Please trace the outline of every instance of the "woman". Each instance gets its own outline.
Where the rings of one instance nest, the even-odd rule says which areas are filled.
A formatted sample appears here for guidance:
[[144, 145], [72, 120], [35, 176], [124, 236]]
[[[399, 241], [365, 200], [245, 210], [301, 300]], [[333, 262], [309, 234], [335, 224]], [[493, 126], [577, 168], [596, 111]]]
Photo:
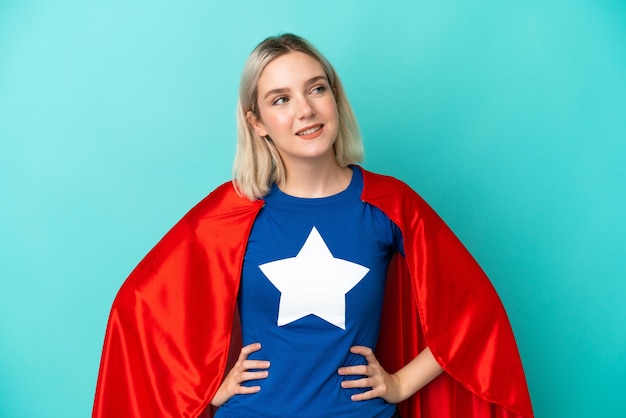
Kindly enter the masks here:
[[[238, 113], [239, 137], [234, 183], [222, 185], [190, 211], [141, 262], [122, 287], [114, 303], [109, 321], [93, 416], [197, 416], [211, 404], [219, 417], [394, 417], [398, 403], [403, 417], [531, 417], [532, 413], [521, 364], [506, 315], [493, 288], [476, 263], [441, 220], [408, 186], [394, 179], [370, 173], [356, 166], [363, 154], [356, 123], [335, 70], [315, 48], [295, 35], [266, 38], [252, 53], [243, 70]], [[233, 366], [228, 361], [228, 352], [238, 354]]]

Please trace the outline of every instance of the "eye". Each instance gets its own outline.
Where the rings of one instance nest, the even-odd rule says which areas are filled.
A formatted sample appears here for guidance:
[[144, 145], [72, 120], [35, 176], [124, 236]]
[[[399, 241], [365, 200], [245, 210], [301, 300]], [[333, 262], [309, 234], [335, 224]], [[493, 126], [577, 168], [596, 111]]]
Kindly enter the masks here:
[[280, 96], [272, 101], [272, 105], [280, 105], [286, 103], [288, 100], [289, 99], [285, 96]]
[[321, 94], [325, 92], [326, 90], [326, 86], [320, 85], [315, 87], [314, 86], [311, 90], [311, 93], [316, 94]]

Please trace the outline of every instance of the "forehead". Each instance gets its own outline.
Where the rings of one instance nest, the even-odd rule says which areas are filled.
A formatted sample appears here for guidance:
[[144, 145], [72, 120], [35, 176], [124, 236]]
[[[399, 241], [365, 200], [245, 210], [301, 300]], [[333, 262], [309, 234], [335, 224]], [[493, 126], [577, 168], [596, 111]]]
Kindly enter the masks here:
[[306, 82], [314, 77], [321, 76], [325, 76], [325, 72], [320, 62], [310, 55], [300, 52], [289, 52], [271, 61], [262, 71], [257, 84], [258, 92], [278, 88], [284, 88], [295, 87]]

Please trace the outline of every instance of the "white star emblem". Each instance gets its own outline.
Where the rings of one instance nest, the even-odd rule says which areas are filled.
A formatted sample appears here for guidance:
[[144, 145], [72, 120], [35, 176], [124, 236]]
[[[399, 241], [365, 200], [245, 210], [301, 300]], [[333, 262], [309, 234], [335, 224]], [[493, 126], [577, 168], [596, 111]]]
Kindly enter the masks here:
[[264, 274], [281, 293], [277, 326], [283, 326], [306, 316], [312, 314], [340, 328], [345, 330], [345, 295], [369, 273], [369, 268], [360, 265], [346, 260], [335, 258], [332, 254], [316, 228], [314, 227], [296, 257], [283, 259], [263, 264], [258, 266]]

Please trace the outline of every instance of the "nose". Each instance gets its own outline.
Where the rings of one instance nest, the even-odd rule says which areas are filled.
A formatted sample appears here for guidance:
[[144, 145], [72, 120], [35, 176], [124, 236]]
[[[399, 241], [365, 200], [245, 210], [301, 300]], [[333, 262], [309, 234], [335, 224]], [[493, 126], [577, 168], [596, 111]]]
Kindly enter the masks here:
[[308, 97], [304, 96], [299, 100], [299, 104], [298, 113], [299, 118], [304, 119], [312, 117], [315, 113], [314, 108]]

